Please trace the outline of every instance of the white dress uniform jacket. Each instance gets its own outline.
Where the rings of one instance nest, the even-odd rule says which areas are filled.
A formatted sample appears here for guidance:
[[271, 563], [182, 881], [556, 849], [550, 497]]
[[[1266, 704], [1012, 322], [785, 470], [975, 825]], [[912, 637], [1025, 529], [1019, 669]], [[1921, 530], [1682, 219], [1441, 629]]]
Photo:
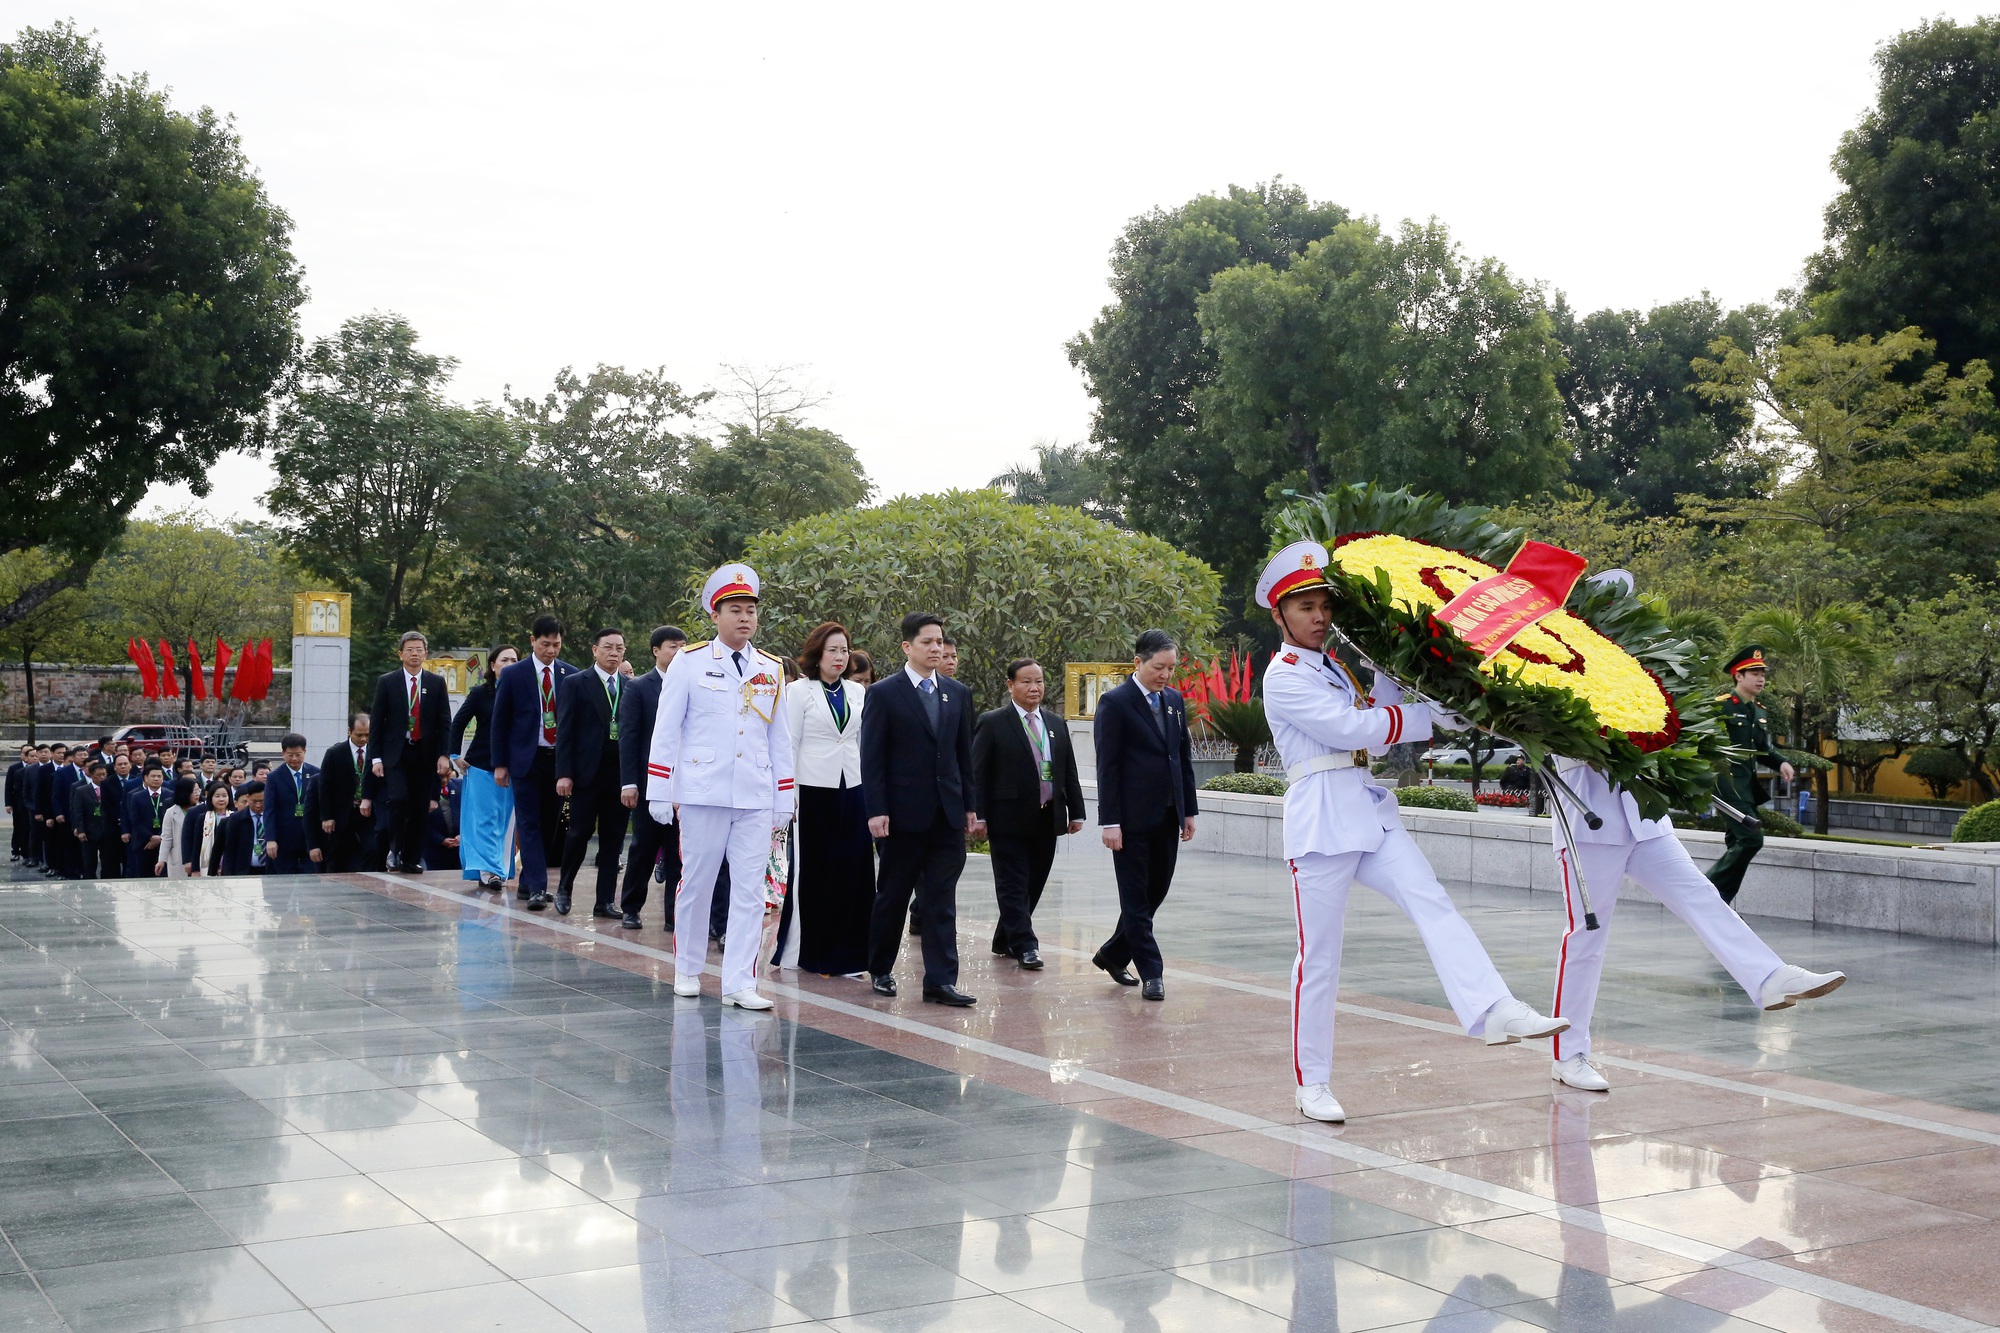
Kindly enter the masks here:
[[[1378, 672], [1375, 697], [1363, 699], [1345, 668], [1324, 654], [1286, 644], [1275, 656], [1264, 679], [1265, 714], [1288, 774], [1324, 756], [1350, 756], [1359, 749], [1381, 754], [1392, 743], [1428, 741], [1433, 734], [1433, 711], [1425, 704], [1404, 705], [1399, 687]], [[1291, 860], [1309, 853], [1373, 852], [1381, 847], [1385, 831], [1402, 828], [1399, 809], [1391, 793], [1370, 781], [1365, 764], [1312, 771], [1291, 781], [1285, 796], [1284, 855]]]
[[[1635, 799], [1621, 787], [1616, 787], [1600, 771], [1579, 760], [1558, 759], [1558, 773], [1590, 810], [1602, 818], [1602, 827], [1592, 830], [1573, 806], [1564, 805], [1577, 843], [1630, 843], [1671, 836], [1673, 827], [1668, 819], [1641, 819]], [[1559, 845], [1561, 827], [1551, 820]], [[1563, 799], [1558, 792], [1551, 799]]]
[[788, 815], [793, 802], [794, 758], [783, 701], [783, 668], [777, 660], [746, 644], [743, 673], [739, 675], [727, 648], [718, 640], [680, 652], [667, 670], [662, 686], [649, 754], [647, 801], [747, 810], [764, 809]]
[[849, 788], [861, 787], [860, 746], [860, 721], [866, 698], [866, 688], [851, 679], [840, 684], [850, 718], [844, 732], [835, 726], [824, 685], [816, 681], [798, 681], [785, 690], [784, 707], [793, 749], [796, 782], [801, 785], [837, 790], [844, 783]]

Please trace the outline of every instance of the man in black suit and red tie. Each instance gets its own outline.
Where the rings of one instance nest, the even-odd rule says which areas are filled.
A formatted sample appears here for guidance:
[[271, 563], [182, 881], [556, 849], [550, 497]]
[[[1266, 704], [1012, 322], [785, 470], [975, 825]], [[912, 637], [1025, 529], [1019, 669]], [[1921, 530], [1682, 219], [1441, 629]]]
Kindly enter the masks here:
[[1163, 959], [1154, 936], [1154, 917], [1169, 888], [1177, 860], [1178, 844], [1193, 837], [1197, 804], [1184, 700], [1169, 684], [1178, 661], [1177, 645], [1166, 632], [1152, 628], [1137, 636], [1133, 676], [1100, 698], [1094, 720], [1100, 826], [1104, 843], [1112, 851], [1121, 907], [1119, 926], [1091, 960], [1121, 985], [1141, 984], [1145, 1000], [1164, 1000]]
[[521, 855], [517, 895], [528, 909], [541, 910], [548, 906], [547, 871], [560, 866], [564, 841], [563, 800], [556, 792], [555, 753], [560, 725], [559, 685], [578, 668], [560, 658], [562, 626], [555, 616], [543, 614], [531, 624], [531, 657], [506, 667], [497, 679], [494, 696], [491, 755], [495, 785], [512, 788]]
[[992, 953], [1014, 957], [1025, 970], [1039, 970], [1043, 964], [1031, 919], [1051, 871], [1058, 838], [1081, 830], [1085, 808], [1074, 754], [1066, 727], [1058, 716], [1042, 705], [1045, 688], [1043, 667], [1031, 659], [1019, 659], [1007, 665], [1010, 702], [981, 716], [974, 731], [973, 768], [981, 824], [988, 832], [999, 920], [992, 941]]
[[600, 628], [592, 638], [592, 668], [569, 675], [558, 687], [558, 713], [566, 722], [559, 730], [555, 749], [556, 793], [569, 802], [570, 814], [555, 903], [558, 915], [569, 914], [573, 889], [594, 830], [598, 841], [593, 917], [616, 918], [617, 872], [628, 823], [628, 810], [621, 800], [620, 746], [621, 738], [620, 698], [632, 682], [620, 672], [625, 659], [625, 639], [620, 629]]
[[906, 666], [870, 688], [862, 714], [861, 764], [870, 831], [881, 851], [871, 918], [870, 970], [876, 994], [894, 996], [897, 990], [893, 971], [912, 894], [916, 896], [924, 962], [923, 999], [962, 1008], [977, 1001], [958, 989], [955, 888], [966, 859], [965, 837], [975, 829], [977, 804], [972, 789], [972, 700], [967, 688], [941, 674], [945, 634], [936, 614], [912, 611], [901, 621]]
[[[449, 740], [450, 716], [447, 686], [442, 676], [423, 669], [428, 643], [422, 632], [410, 631], [401, 636], [398, 649], [401, 666], [379, 677], [370, 718], [374, 748], [365, 795], [373, 802], [386, 806], [386, 818], [378, 818], [377, 866], [412, 873], [420, 872], [428, 819], [442, 755]], [[396, 850], [393, 866], [387, 861], [391, 842]]]

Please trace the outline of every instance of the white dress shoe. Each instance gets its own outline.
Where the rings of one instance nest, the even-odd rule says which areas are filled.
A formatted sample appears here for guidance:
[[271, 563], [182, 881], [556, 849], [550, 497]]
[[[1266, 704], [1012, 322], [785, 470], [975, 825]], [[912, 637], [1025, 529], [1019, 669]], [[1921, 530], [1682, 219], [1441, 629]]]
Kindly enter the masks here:
[[683, 974], [677, 972], [674, 981], [674, 992], [676, 996], [692, 998], [701, 995], [700, 974]]
[[1570, 1025], [1567, 1019], [1542, 1015], [1523, 1002], [1510, 997], [1497, 1002], [1487, 1013], [1483, 1030], [1484, 1041], [1489, 1045], [1513, 1044], [1521, 1040], [1551, 1036], [1568, 1030]]
[[1569, 1087], [1587, 1091], [1608, 1091], [1610, 1087], [1609, 1081], [1584, 1053], [1577, 1053], [1563, 1060], [1552, 1062], [1552, 1078]]
[[775, 1001], [761, 995], [753, 987], [729, 994], [722, 997], [724, 1003], [749, 1011], [760, 1011], [772, 1009]]
[[1844, 984], [1846, 978], [1843, 972], [1812, 973], [1795, 965], [1781, 965], [1760, 987], [1759, 1004], [1765, 1011], [1782, 1010], [1793, 1006], [1797, 1000], [1824, 996]]
[[1325, 1083], [1298, 1088], [1295, 1093], [1295, 1105], [1300, 1112], [1307, 1117], [1321, 1122], [1340, 1123], [1345, 1121], [1345, 1111]]

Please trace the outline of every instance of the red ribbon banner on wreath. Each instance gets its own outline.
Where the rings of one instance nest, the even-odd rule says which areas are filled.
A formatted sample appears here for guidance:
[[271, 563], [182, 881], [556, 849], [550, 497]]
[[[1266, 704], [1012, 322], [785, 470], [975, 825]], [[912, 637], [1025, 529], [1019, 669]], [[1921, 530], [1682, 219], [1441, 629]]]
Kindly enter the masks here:
[[1503, 572], [1477, 581], [1434, 613], [1486, 659], [1494, 657], [1530, 626], [1562, 607], [1588, 562], [1584, 557], [1555, 546], [1530, 540], [1514, 555]]

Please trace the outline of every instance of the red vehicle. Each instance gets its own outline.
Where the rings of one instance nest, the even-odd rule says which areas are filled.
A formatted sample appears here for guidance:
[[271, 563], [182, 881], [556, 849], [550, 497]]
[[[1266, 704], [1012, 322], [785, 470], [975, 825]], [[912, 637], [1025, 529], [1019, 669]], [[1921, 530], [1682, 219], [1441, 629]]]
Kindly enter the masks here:
[[211, 753], [220, 759], [236, 757], [241, 747], [230, 747], [200, 730], [183, 725], [150, 723], [126, 725], [113, 733], [113, 744], [126, 743], [136, 751], [157, 755], [169, 748], [174, 749], [179, 757], [192, 758], [198, 762]]

